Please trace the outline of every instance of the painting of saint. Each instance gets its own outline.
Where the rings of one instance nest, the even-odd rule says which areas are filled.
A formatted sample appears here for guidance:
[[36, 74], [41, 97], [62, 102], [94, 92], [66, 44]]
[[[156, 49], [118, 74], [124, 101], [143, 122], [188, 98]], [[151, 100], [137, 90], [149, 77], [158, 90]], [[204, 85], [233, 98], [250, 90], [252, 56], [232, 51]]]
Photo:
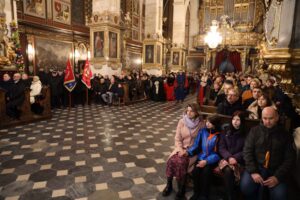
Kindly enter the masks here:
[[159, 45], [157, 45], [157, 55], [156, 60], [157, 58], [157, 63], [161, 63], [160, 59], [161, 61], [161, 54], [160, 56], [161, 52], [161, 46]]
[[173, 52], [173, 63], [172, 61], [173, 65], [179, 65], [179, 52]]
[[145, 63], [154, 63], [154, 45], [146, 45], [145, 48]]
[[112, 58], [117, 58], [118, 42], [117, 33], [111, 32], [109, 32], [109, 57]]
[[100, 32], [94, 32], [94, 56], [95, 58], [100, 57], [104, 57], [103, 48], [104, 50], [104, 32], [102, 31]]
[[44, 18], [46, 17], [45, 10], [45, 0], [24, 0], [23, 3], [24, 8], [24, 12], [25, 14], [34, 16]]

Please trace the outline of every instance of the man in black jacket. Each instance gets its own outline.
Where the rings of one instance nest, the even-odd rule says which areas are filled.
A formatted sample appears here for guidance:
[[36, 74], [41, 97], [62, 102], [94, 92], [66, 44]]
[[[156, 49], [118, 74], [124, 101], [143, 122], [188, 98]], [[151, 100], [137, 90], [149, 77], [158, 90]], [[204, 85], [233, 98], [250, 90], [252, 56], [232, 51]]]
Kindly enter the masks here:
[[228, 93], [225, 100], [221, 103], [218, 105], [217, 109], [217, 113], [219, 114], [232, 116], [234, 112], [238, 111], [242, 111], [244, 110], [239, 97], [239, 93], [237, 89], [232, 88], [228, 90]]
[[19, 119], [20, 117], [21, 112], [18, 107], [20, 107], [23, 103], [25, 99], [25, 86], [21, 79], [21, 74], [19, 73], [15, 73], [13, 76], [13, 83], [7, 93], [7, 97], [6, 112], [7, 115], [12, 118]]
[[287, 133], [284, 128], [277, 125], [279, 116], [276, 110], [272, 107], [265, 107], [262, 112], [262, 124], [252, 128], [249, 133], [248, 137], [246, 139], [243, 153], [246, 166], [246, 169], [241, 179], [241, 190], [248, 199], [263, 199], [263, 190], [268, 188], [271, 200], [283, 200], [287, 199], [287, 187], [285, 180], [289, 172], [292, 168], [294, 164], [296, 156], [295, 150], [293, 147], [294, 142], [293, 141], [292, 135]]

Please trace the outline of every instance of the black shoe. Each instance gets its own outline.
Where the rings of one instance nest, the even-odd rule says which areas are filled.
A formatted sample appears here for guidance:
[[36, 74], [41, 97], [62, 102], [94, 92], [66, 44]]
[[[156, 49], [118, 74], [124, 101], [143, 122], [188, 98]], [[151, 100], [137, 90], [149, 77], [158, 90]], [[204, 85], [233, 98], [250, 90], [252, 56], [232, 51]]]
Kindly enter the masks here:
[[178, 192], [176, 194], [175, 200], [180, 200], [185, 199], [185, 180], [178, 180], [177, 182], [178, 188]]
[[172, 186], [172, 179], [174, 178], [168, 178], [167, 180], [167, 184], [162, 193], [162, 197], [163, 195], [165, 197], [170, 195], [173, 189]]

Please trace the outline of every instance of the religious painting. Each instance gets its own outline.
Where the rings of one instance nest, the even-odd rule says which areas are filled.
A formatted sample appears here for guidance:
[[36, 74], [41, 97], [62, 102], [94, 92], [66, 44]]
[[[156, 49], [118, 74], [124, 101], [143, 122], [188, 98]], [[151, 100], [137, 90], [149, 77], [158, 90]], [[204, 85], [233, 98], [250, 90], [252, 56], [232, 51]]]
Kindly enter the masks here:
[[137, 53], [128, 51], [126, 57], [126, 65], [131, 71], [134, 70], [136, 71], [140, 71], [142, 66], [141, 64], [142, 64], [141, 60], [142, 58], [140, 53]]
[[201, 67], [204, 63], [204, 57], [196, 56], [187, 56], [186, 64], [187, 68], [187, 71], [190, 72], [199, 72]]
[[173, 52], [172, 64], [175, 65], [179, 65], [180, 52]]
[[78, 0], [72, 0], [72, 24], [86, 25], [85, 24], [85, 16], [83, 11], [82, 8], [84, 8], [85, 2], [86, 1]]
[[157, 53], [156, 60], [158, 61], [156, 61], [159, 65], [161, 62], [161, 46], [159, 45], [157, 45]]
[[73, 53], [73, 45], [71, 42], [67, 42], [52, 40], [47, 39], [49, 38], [41, 38], [37, 37], [35, 40], [36, 62], [36, 66], [40, 67], [38, 68], [43, 68], [47, 71], [51, 68], [56, 68], [59, 70], [63, 70], [66, 68], [66, 64], [69, 57], [70, 53]]
[[88, 57], [88, 53], [86, 45], [84, 43], [80, 43], [78, 46], [78, 59], [80, 60], [84, 60]]
[[137, 30], [132, 30], [132, 39], [135, 40], [139, 40], [139, 31]]
[[109, 57], [112, 58], [116, 58], [119, 56], [117, 55], [118, 49], [118, 34], [114, 32], [109, 32]]
[[42, 18], [46, 18], [45, 4], [45, 0], [24, 0], [23, 3], [24, 8], [24, 12], [25, 14], [33, 16]]
[[145, 45], [145, 63], [154, 63], [154, 45]]
[[66, 24], [71, 24], [71, 6], [70, 1], [66, 0], [53, 0], [53, 19], [54, 21]]
[[98, 32], [94, 32], [94, 56], [95, 58], [99, 58], [104, 57], [104, 31], [100, 31]]
[[139, 0], [133, 0], [132, 3], [132, 13], [135, 14], [139, 15]]

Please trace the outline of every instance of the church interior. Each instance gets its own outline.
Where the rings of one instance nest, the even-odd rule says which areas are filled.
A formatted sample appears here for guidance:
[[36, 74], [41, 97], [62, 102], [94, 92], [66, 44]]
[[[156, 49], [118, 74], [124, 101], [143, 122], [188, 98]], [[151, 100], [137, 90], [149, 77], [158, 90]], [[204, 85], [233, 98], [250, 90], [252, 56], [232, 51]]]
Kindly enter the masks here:
[[[300, 1], [294, 0], [0, 0], [0, 200], [42, 200], [47, 199], [106, 200], [129, 199], [143, 200], [158, 199], [214, 199], [256, 199], [247, 197], [245, 172], [249, 171], [251, 180], [262, 185], [257, 199], [299, 199], [300, 192]], [[233, 155], [225, 158], [220, 150], [223, 137], [235, 130], [243, 131], [241, 127], [245, 128], [244, 144], [240, 147], [241, 163]], [[214, 152], [219, 159], [213, 161], [194, 155], [191, 149], [203, 129], [209, 130], [207, 150], [212, 137], [217, 137]], [[265, 134], [266, 143], [260, 147], [260, 139], [250, 141], [256, 127], [264, 127], [258, 130]], [[232, 168], [232, 176], [235, 180], [235, 189], [230, 190], [223, 168]], [[261, 182], [252, 175], [261, 172], [262, 164], [270, 174]], [[286, 187], [284, 198], [275, 197], [272, 188]], [[240, 121], [237, 129], [233, 121], [237, 115]], [[284, 172], [284, 181], [277, 173], [277, 168]], [[184, 128], [180, 129], [181, 122], [188, 132], [186, 136], [182, 136]], [[194, 131], [189, 125], [197, 122], [198, 129]], [[260, 167], [251, 172], [251, 162]], [[192, 171], [188, 171], [195, 156]], [[224, 166], [220, 164], [224, 159], [228, 163]], [[206, 172], [208, 165], [212, 168], [211, 172]], [[205, 161], [204, 167], [199, 163]], [[235, 150], [238, 145], [235, 140]], [[265, 149], [264, 155], [259, 155]], [[197, 175], [202, 181], [197, 181]]]

